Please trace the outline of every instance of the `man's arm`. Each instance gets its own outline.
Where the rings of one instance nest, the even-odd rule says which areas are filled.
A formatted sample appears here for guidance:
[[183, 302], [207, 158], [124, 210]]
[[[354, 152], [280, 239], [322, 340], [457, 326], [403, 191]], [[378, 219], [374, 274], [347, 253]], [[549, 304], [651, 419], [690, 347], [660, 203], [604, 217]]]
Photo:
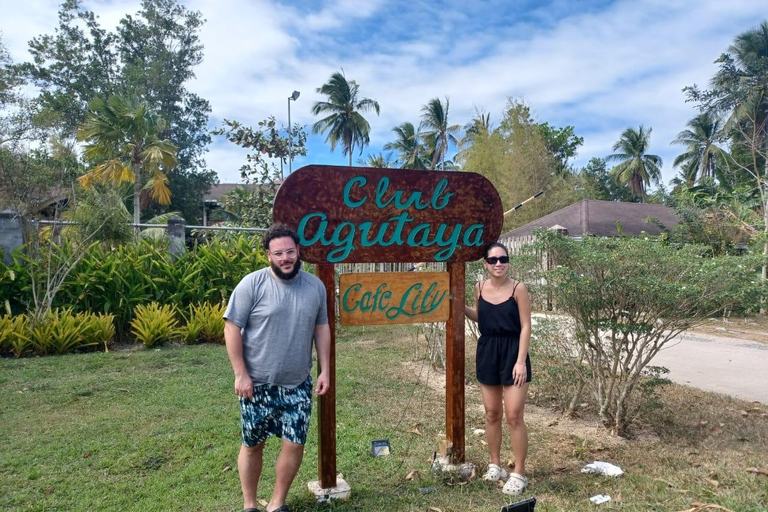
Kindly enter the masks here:
[[321, 324], [314, 327], [314, 338], [320, 372], [317, 378], [315, 393], [317, 395], [323, 395], [328, 391], [330, 384], [330, 350], [331, 336], [329, 324]]
[[253, 383], [248, 373], [243, 356], [243, 341], [240, 327], [228, 320], [225, 321], [224, 335], [228, 356], [235, 375], [235, 391], [238, 396], [252, 400], [253, 396]]

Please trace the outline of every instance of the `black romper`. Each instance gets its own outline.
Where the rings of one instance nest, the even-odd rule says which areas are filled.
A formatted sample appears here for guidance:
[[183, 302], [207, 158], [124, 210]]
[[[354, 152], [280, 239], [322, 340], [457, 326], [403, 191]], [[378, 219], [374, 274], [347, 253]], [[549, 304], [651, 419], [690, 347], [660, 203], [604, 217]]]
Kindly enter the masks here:
[[[508, 386], [514, 385], [513, 371], [518, 355], [521, 328], [520, 317], [517, 303], [514, 297], [514, 291], [519, 283], [516, 283], [511, 296], [505, 301], [499, 304], [493, 304], [486, 301], [482, 296], [482, 287], [477, 306], [478, 324], [481, 335], [478, 341], [476, 356], [477, 378], [480, 383], [495, 386], [499, 385]], [[530, 358], [526, 355], [526, 365], [527, 373], [526, 382], [530, 382], [532, 377]]]

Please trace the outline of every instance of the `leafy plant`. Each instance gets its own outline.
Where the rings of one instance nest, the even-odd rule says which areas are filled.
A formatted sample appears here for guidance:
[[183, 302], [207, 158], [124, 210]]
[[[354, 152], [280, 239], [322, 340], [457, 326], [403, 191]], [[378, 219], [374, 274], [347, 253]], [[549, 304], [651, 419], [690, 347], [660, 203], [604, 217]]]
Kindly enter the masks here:
[[4, 315], [0, 317], [0, 352], [5, 353], [13, 353], [17, 358], [27, 350], [29, 343], [26, 333], [28, 319], [23, 314], [15, 317]]
[[21, 299], [24, 295], [22, 290], [26, 283], [25, 279], [27, 275], [19, 260], [23, 256], [20, 251], [15, 251], [13, 255], [12, 263], [7, 265], [4, 261], [4, 253], [0, 248], [0, 308], [5, 314], [10, 315], [14, 312], [22, 309]]
[[167, 304], [163, 305], [153, 302], [147, 305], [138, 304], [134, 310], [134, 318], [130, 322], [132, 334], [147, 347], [152, 347], [163, 344], [169, 341], [178, 334], [178, 322], [174, 306]]
[[88, 330], [89, 324], [88, 320], [91, 315], [83, 313], [73, 314], [70, 308], [62, 311], [57, 311], [52, 314], [49, 320], [51, 324], [50, 329], [50, 337], [48, 342], [45, 347], [47, 352], [52, 352], [56, 354], [63, 354], [68, 353], [80, 348], [86, 348], [97, 344], [85, 336]]
[[[214, 237], [206, 243], [200, 243], [174, 261], [169, 255], [166, 243], [143, 240], [115, 247], [93, 244], [84, 253], [67, 277], [56, 296], [54, 305], [58, 308], [71, 308], [74, 313], [83, 312], [114, 314], [115, 336], [123, 340], [128, 334], [135, 307], [152, 301], [173, 305], [183, 310], [194, 304], [208, 302], [213, 304], [226, 302], [232, 290], [243, 276], [268, 264], [265, 254], [259, 247], [259, 237], [240, 235], [224, 237]], [[12, 312], [23, 311], [32, 301], [32, 289], [29, 277], [31, 273], [45, 273], [39, 261], [31, 258], [25, 258], [9, 266], [0, 267], [0, 301], [8, 300]]]
[[98, 313], [94, 314], [84, 315], [87, 320], [83, 335], [85, 346], [98, 346], [103, 344], [105, 352], [109, 352], [109, 345], [115, 337], [114, 315]]
[[[541, 231], [532, 250], [546, 251], [550, 267], [539, 274], [546, 280], [541, 288], [550, 293], [559, 311], [570, 315], [574, 322], [570, 359], [587, 389], [591, 390], [599, 409], [599, 415], [605, 426], [620, 435], [625, 435], [638, 409], [638, 401], [632, 399], [654, 356], [673, 338], [738, 300], [742, 289], [751, 287], [756, 277], [756, 262], [744, 257], [703, 257], [710, 252], [707, 247], [688, 245], [674, 248], [652, 239], [600, 239], [588, 237], [578, 242], [554, 233]], [[584, 386], [580, 386], [572, 400], [576, 401]]]
[[224, 334], [223, 336], [225, 322], [223, 316], [225, 308], [222, 304], [201, 303], [197, 305], [190, 305], [189, 314], [186, 319], [186, 325], [182, 330], [185, 343], [193, 344], [199, 341], [214, 343], [224, 343]]
[[48, 346], [53, 335], [53, 322], [54, 312], [50, 312], [43, 317], [29, 321], [28, 338], [31, 346], [37, 355], [48, 355]]

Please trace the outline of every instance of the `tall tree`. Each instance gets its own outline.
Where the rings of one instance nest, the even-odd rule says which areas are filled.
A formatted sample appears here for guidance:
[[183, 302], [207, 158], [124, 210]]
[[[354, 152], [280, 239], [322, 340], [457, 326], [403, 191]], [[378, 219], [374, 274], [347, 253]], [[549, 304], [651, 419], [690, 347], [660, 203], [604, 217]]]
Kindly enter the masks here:
[[418, 131], [411, 122], [405, 122], [391, 130], [396, 133], [396, 140], [388, 143], [384, 145], [383, 149], [389, 151], [395, 151], [400, 167], [410, 169], [427, 169], [428, 165], [425, 153], [426, 149], [421, 139]]
[[727, 162], [728, 153], [717, 144], [723, 139], [722, 123], [710, 113], [702, 113], [687, 123], [689, 128], [678, 133], [677, 137], [671, 144], [685, 145], [685, 152], [676, 157], [673, 164], [682, 167], [686, 182], [701, 180], [707, 178], [714, 178], [721, 173]]
[[[168, 178], [165, 173], [175, 166], [177, 148], [166, 139], [159, 139], [165, 128], [165, 120], [150, 109], [147, 104], [134, 99], [113, 96], [107, 101], [97, 98], [91, 102], [89, 112], [78, 133], [78, 139], [87, 142], [84, 153], [85, 160], [95, 164], [79, 181], [87, 188], [94, 182], [113, 183], [132, 182], [134, 187], [133, 201], [134, 212], [133, 221], [140, 224], [141, 196], [142, 189], [146, 188], [153, 199], [162, 204], [170, 204], [170, 192], [167, 185]], [[148, 174], [146, 186], [142, 186], [142, 172]]]
[[454, 159], [461, 164], [465, 163], [471, 149], [475, 142], [481, 140], [485, 140], [490, 137], [493, 131], [490, 119], [490, 113], [485, 113], [475, 108], [475, 113], [473, 117], [464, 127], [464, 135], [459, 142], [459, 150]]
[[620, 162], [611, 169], [611, 174], [619, 183], [628, 184], [633, 195], [644, 201], [646, 194], [646, 189], [652, 182], [659, 184], [661, 177], [661, 167], [663, 163], [661, 157], [647, 153], [652, 129], [646, 129], [641, 125], [638, 130], [629, 127], [623, 132], [619, 141], [613, 146], [613, 150], [618, 152], [605, 157], [607, 162]]
[[393, 168], [393, 162], [391, 158], [391, 154], [377, 153], [379, 154], [368, 154], [367, 158], [359, 160], [360, 165], [367, 167], [376, 168]]
[[546, 146], [527, 105], [510, 98], [501, 118], [500, 126], [486, 138], [477, 138], [468, 151], [463, 170], [477, 172], [490, 180], [499, 192], [504, 210], [508, 210], [539, 192], [544, 191], [544, 196], [507, 215], [504, 220], [504, 230], [513, 229], [573, 203], [581, 198], [580, 192], [563, 176], [558, 176], [555, 171], [557, 162]]
[[203, 195], [216, 180], [216, 173], [208, 168], [203, 156], [210, 141], [207, 124], [210, 107], [208, 102], [187, 90], [185, 84], [195, 76], [193, 70], [203, 59], [203, 47], [198, 38], [204, 20], [200, 12], [189, 10], [174, 0], [143, 0], [139, 11], [134, 15], [127, 15], [122, 18], [115, 33], [102, 28], [95, 13], [84, 8], [80, 0], [65, 0], [59, 11], [59, 24], [54, 34], [35, 37], [28, 43], [34, 61], [19, 65], [16, 69], [33, 82], [41, 91], [39, 99], [42, 107], [58, 118], [64, 136], [73, 136], [85, 118], [89, 102], [98, 96], [104, 100], [116, 94], [141, 98], [156, 112], [166, 120], [166, 136], [178, 149], [178, 164], [169, 175], [168, 187], [172, 194], [170, 208], [181, 211], [188, 220], [199, 219]]
[[[237, 121], [224, 119], [221, 127], [213, 132], [214, 135], [223, 135], [231, 142], [250, 151], [246, 156], [246, 162], [240, 169], [242, 178], [250, 185], [231, 195], [225, 202], [226, 209], [240, 218], [240, 223], [250, 227], [260, 227], [265, 228], [272, 224], [272, 207], [276, 193], [282, 181], [282, 166], [287, 164], [288, 159], [301, 155], [306, 155], [306, 145], [307, 135], [303, 128], [295, 124], [287, 130], [281, 130], [273, 116], [258, 123], [256, 129], [242, 125]], [[282, 164], [278, 167], [275, 160]]]
[[450, 125], [448, 120], [449, 110], [449, 100], [447, 97], [444, 106], [439, 98], [434, 98], [422, 107], [422, 128], [424, 129], [423, 136], [428, 144], [432, 146], [434, 150], [432, 160], [430, 165], [430, 169], [436, 169], [438, 163], [441, 162], [441, 168], [445, 169], [445, 159], [449, 144], [458, 145], [458, 140], [454, 134], [460, 132], [460, 125]]
[[558, 162], [557, 173], [561, 175], [571, 170], [567, 161], [577, 155], [577, 151], [584, 141], [583, 137], [575, 136], [574, 127], [569, 125], [563, 128], [558, 128], [551, 126], [546, 122], [538, 124], [538, 128], [544, 140], [547, 147]]
[[24, 81], [14, 69], [11, 58], [2, 40], [2, 33], [0, 33], [0, 145], [13, 144], [21, 140], [33, 138], [37, 135], [38, 127], [34, 121], [34, 104], [22, 96], [21, 91]]
[[313, 133], [328, 133], [325, 141], [329, 143], [333, 152], [337, 144], [341, 144], [343, 154], [349, 156], [349, 165], [352, 166], [352, 155], [356, 145], [359, 149], [361, 154], [364, 147], [370, 143], [370, 124], [361, 114], [372, 110], [378, 115], [380, 111], [379, 102], [366, 98], [359, 98], [359, 85], [353, 80], [348, 81], [343, 72], [332, 74], [328, 82], [317, 88], [317, 92], [326, 96], [328, 101], [317, 101], [312, 108], [313, 115], [328, 115], [313, 125]]
[[172, 202], [168, 209], [182, 211], [185, 217], [191, 220], [200, 216], [202, 197], [217, 179], [215, 172], [207, 168], [204, 156], [211, 139], [207, 124], [211, 108], [209, 102], [185, 88], [185, 84], [195, 78], [194, 68], [202, 62], [204, 48], [198, 36], [205, 21], [199, 11], [191, 11], [174, 0], [144, 0], [140, 11], [135, 16], [125, 15], [117, 29], [120, 59], [125, 63], [122, 74], [126, 82], [127, 94], [140, 96], [168, 122], [168, 138], [178, 149], [178, 164], [168, 175]]
[[584, 190], [584, 198], [591, 199], [622, 202], [633, 202], [633, 195], [627, 187], [619, 185], [610, 174], [607, 168], [605, 160], [601, 158], [593, 157], [589, 161], [578, 173], [577, 178], [581, 181], [580, 185]]
[[[711, 89], [702, 91], [695, 85], [684, 89], [690, 100], [698, 102], [704, 112], [711, 111], [728, 117], [726, 128], [730, 136], [731, 160], [734, 167], [751, 182], [755, 195], [760, 198], [763, 222], [763, 254], [762, 277], [763, 283], [768, 282], [768, 186], [768, 90], [768, 21], [763, 21], [757, 28], [746, 31], [738, 35], [728, 49], [717, 61], [719, 68], [711, 82]], [[764, 297], [761, 309], [762, 315], [768, 312]]]

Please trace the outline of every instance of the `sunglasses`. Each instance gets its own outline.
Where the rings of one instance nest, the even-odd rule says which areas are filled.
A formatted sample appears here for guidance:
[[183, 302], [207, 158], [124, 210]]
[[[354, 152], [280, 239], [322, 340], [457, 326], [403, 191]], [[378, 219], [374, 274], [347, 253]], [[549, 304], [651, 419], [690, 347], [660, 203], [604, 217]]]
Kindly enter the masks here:
[[510, 260], [508, 256], [502, 256], [500, 257], [489, 257], [485, 258], [486, 262], [492, 265], [494, 265], [499, 262], [503, 264], [507, 264]]

